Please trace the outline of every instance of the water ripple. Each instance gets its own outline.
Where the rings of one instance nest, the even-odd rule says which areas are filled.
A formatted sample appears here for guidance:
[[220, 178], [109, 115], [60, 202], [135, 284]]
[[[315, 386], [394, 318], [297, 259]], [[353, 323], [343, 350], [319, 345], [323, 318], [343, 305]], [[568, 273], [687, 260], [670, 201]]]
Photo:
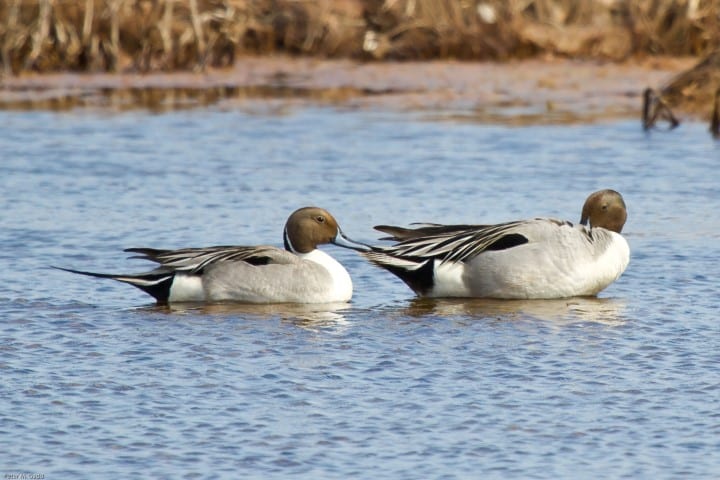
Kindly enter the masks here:
[[[82, 113], [0, 112], [2, 162], [0, 169], [4, 223], [0, 233], [0, 259], [11, 278], [0, 287], [0, 374], [0, 449], [5, 455], [4, 473], [31, 472], [59, 478], [177, 477], [182, 478], [419, 478], [717, 478], [718, 467], [720, 358], [716, 276], [720, 262], [714, 207], [720, 192], [712, 174], [716, 149], [701, 125], [686, 124], [670, 134], [645, 136], [634, 123], [517, 128], [430, 121], [412, 116], [309, 108], [279, 116], [254, 116], [232, 111], [197, 111], [150, 115], [134, 112], [111, 116]], [[372, 243], [376, 223], [505, 221], [521, 216], [550, 215], [577, 220], [581, 201], [590, 190], [613, 187], [624, 193], [630, 213], [626, 234], [634, 253], [626, 274], [597, 298], [552, 301], [418, 300], [397, 279], [369, 265], [353, 252], [332, 250], [353, 276], [356, 292], [351, 304], [314, 306], [183, 305], [160, 309], [132, 287], [72, 276], [46, 267], [52, 265], [114, 271], [144, 267], [126, 260], [121, 248], [138, 245], [173, 247], [234, 243], [279, 243], [285, 216], [300, 205], [317, 204], [332, 209], [349, 235]]]

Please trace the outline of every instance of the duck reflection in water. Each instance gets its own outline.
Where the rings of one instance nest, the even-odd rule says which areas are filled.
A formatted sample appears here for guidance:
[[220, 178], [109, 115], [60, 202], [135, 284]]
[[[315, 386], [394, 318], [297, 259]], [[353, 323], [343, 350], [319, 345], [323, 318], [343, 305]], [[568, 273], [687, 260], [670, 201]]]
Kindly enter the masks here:
[[621, 325], [627, 322], [624, 313], [627, 305], [624, 300], [612, 298], [580, 297], [552, 300], [508, 300], [486, 299], [438, 299], [422, 297], [416, 297], [399, 313], [412, 317], [438, 316], [443, 317], [472, 317], [480, 320], [489, 318], [510, 320], [523, 319], [537, 319], [560, 324], [582, 323], [586, 322], [606, 324], [612, 326]]
[[214, 317], [220, 322], [232, 319], [239, 319], [251, 321], [257, 321], [279, 319], [283, 322], [287, 322], [304, 329], [315, 331], [319, 330], [340, 332], [345, 330], [350, 324], [343, 312], [351, 308], [350, 304], [343, 302], [319, 304], [246, 304], [231, 302], [206, 304], [208, 303], [181, 303], [166, 305], [156, 305], [145, 307], [146, 309], [173, 315], [198, 315]]

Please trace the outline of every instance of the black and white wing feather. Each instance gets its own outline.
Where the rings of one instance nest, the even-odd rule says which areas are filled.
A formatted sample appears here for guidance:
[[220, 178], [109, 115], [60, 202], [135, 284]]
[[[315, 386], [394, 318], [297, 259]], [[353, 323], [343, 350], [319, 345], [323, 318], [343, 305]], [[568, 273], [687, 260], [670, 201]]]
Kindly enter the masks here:
[[378, 225], [374, 227], [377, 230], [390, 235], [379, 240], [390, 240], [398, 242], [429, 236], [445, 234], [462, 233], [463, 231], [472, 230], [484, 227], [484, 225], [446, 225], [431, 223], [414, 223], [410, 225], [422, 225], [414, 228], [409, 228], [387, 225]]
[[290, 253], [271, 246], [255, 246], [251, 247], [237, 246], [215, 246], [203, 248], [190, 248], [175, 250], [163, 250], [148, 248], [129, 248], [124, 251], [140, 254], [130, 258], [137, 258], [149, 260], [158, 263], [163, 267], [173, 271], [191, 274], [201, 274], [205, 268], [218, 262], [225, 262], [242, 261], [254, 265], [266, 265], [272, 263], [285, 264], [297, 261], [296, 257]]
[[413, 229], [403, 229], [396, 227], [379, 226], [379, 230], [391, 234], [395, 238], [405, 238], [394, 245], [389, 247], [374, 247], [373, 251], [394, 257], [417, 262], [433, 259], [445, 262], [466, 262], [487, 250], [503, 250], [527, 243], [528, 239], [522, 232], [522, 228], [525, 222], [518, 221], [492, 225], [434, 225]]

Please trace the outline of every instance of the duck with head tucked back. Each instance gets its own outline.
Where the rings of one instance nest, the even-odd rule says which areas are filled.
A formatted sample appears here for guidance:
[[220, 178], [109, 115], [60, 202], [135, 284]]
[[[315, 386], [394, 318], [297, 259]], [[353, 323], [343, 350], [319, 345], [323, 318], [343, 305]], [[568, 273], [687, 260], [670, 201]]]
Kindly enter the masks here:
[[304, 207], [291, 214], [286, 223], [283, 236], [285, 250], [271, 246], [218, 246], [203, 248], [188, 248], [176, 250], [163, 250], [148, 248], [129, 248], [124, 251], [140, 254], [136, 258], [146, 259], [160, 264], [154, 270], [136, 275], [105, 274], [55, 267], [73, 273], [111, 279], [130, 284], [153, 296], [160, 305], [176, 302], [306, 303], [346, 302], [351, 299], [353, 288], [350, 276], [344, 267], [329, 255], [318, 249], [318, 245], [331, 243], [340, 246], [357, 250], [368, 249], [366, 245], [351, 240], [344, 235], [335, 218], [326, 210], [315, 207]]
[[463, 297], [513, 299], [549, 299], [579, 296], [594, 296], [621, 276], [629, 262], [630, 252], [628, 244], [620, 234], [627, 218], [626, 206], [621, 195], [613, 190], [601, 190], [590, 195], [583, 206], [579, 225], [551, 218], [538, 218], [491, 225], [449, 225], [429, 224], [416, 228], [408, 228], [380, 225], [374, 228], [391, 236], [382, 239], [396, 240], [396, 244], [386, 247], [374, 247], [361, 253], [373, 263], [393, 273], [406, 283], [417, 295], [428, 297]]

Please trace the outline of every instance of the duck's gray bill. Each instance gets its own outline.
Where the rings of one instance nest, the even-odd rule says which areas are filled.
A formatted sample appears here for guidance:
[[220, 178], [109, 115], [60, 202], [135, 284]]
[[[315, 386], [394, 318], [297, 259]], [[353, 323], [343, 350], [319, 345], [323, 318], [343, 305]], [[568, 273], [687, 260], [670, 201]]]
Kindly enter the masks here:
[[357, 242], [349, 238], [338, 228], [338, 232], [332, 243], [339, 246], [359, 251], [367, 251], [372, 250], [370, 246], [361, 242]]

